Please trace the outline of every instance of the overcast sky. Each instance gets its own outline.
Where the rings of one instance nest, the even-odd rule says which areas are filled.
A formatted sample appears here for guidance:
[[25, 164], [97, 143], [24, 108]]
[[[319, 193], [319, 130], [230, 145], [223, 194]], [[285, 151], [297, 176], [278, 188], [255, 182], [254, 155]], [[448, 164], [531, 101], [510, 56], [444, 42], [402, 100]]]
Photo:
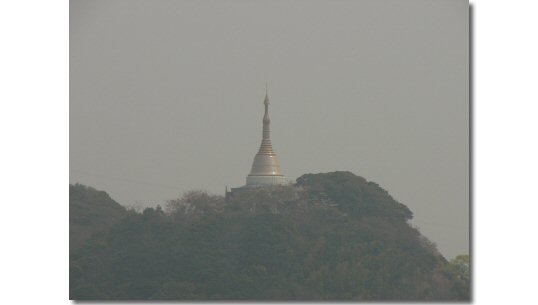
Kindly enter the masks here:
[[118, 202], [127, 206], [164, 204], [187, 190], [202, 189], [222, 195], [226, 186], [235, 187], [243, 185], [261, 141], [264, 89], [267, 80], [269, 87], [272, 141], [284, 174], [293, 180], [305, 173], [347, 170], [378, 183], [415, 213], [414, 223], [449, 258], [469, 251], [469, 85], [468, 2], [459, 0], [281, 1], [191, 1], [161, 0], [145, 1], [125, 0], [91, 1], [71, 0], [70, 8], [70, 183], [79, 182], [106, 191]]

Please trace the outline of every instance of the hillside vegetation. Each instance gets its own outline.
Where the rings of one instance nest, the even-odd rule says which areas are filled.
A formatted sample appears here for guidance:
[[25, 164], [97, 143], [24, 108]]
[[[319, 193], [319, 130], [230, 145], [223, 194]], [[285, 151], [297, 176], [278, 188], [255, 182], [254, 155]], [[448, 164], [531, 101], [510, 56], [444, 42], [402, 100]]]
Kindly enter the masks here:
[[70, 251], [72, 252], [79, 248], [90, 236], [96, 232], [108, 230], [114, 224], [127, 215], [126, 209], [118, 203], [113, 200], [106, 192], [97, 190], [80, 184], [69, 185], [69, 205]]
[[[228, 199], [198, 191], [187, 192], [180, 198], [170, 201], [164, 210], [159, 207], [145, 209], [142, 213], [122, 212], [104, 196], [93, 198], [102, 202], [94, 206], [113, 206], [115, 223], [105, 230], [98, 230], [70, 255], [70, 298], [79, 300], [94, 299], [269, 300], [469, 300], [468, 256], [449, 263], [438, 253], [433, 244], [407, 223], [413, 214], [406, 206], [396, 201], [380, 186], [348, 172], [334, 172], [322, 174], [308, 174], [300, 177], [295, 185], [256, 189], [238, 193]], [[70, 205], [86, 202], [89, 207], [72, 209], [71, 217], [84, 220], [94, 205], [73, 196]]]

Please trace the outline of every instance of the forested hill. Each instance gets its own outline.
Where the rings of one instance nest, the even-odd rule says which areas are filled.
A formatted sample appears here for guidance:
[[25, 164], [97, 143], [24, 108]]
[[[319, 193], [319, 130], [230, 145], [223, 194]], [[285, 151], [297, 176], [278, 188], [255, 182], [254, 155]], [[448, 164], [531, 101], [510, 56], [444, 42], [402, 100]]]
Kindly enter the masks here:
[[[92, 212], [93, 206], [105, 211], [107, 204], [115, 215], [109, 226], [101, 226], [89, 239], [72, 236], [72, 240], [85, 240], [82, 245], [70, 254], [70, 299], [94, 299], [266, 300], [469, 300], [468, 256], [449, 263], [437, 251], [434, 245], [407, 223], [413, 214], [406, 206], [396, 201], [380, 186], [348, 172], [302, 175], [294, 185], [258, 189], [237, 193], [228, 199], [198, 191], [187, 192], [180, 198], [170, 201], [164, 210], [159, 207], [145, 209], [142, 213], [121, 211], [108, 196], [86, 196], [82, 201], [77, 192], [71, 192], [71, 218], [78, 219], [101, 217]], [[83, 186], [71, 186], [69, 190], [74, 190]]]
[[70, 216], [69, 220], [70, 232], [70, 250], [71, 252], [79, 248], [90, 236], [96, 232], [108, 230], [114, 224], [127, 215], [126, 209], [111, 198], [106, 192], [97, 190], [80, 184], [69, 185], [69, 194], [70, 198], [69, 211]]

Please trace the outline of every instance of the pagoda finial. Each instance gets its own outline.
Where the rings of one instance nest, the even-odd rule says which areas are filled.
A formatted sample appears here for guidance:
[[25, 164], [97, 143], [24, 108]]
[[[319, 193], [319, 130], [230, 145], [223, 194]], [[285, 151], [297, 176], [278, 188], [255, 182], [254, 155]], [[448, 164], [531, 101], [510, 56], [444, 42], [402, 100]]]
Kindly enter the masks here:
[[268, 93], [268, 87], [267, 82], [266, 80], [265, 89], [266, 93], [264, 101], [264, 104], [268, 105], [269, 104]]

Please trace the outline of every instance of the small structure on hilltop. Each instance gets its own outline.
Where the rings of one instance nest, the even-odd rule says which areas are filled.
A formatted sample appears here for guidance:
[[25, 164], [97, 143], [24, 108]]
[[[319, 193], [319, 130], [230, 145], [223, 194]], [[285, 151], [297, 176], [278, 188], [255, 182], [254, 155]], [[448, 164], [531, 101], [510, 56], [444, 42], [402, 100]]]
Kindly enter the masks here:
[[281, 185], [286, 183], [286, 179], [281, 171], [279, 162], [273, 149], [270, 137], [270, 120], [268, 111], [269, 103], [267, 88], [266, 85], [266, 93], [264, 101], [265, 111], [263, 119], [262, 141], [258, 152], [255, 156], [250, 173], [246, 178], [246, 185], [236, 188], [231, 188], [231, 192], [226, 189], [226, 198], [228, 198], [237, 192], [244, 191], [256, 187]]

